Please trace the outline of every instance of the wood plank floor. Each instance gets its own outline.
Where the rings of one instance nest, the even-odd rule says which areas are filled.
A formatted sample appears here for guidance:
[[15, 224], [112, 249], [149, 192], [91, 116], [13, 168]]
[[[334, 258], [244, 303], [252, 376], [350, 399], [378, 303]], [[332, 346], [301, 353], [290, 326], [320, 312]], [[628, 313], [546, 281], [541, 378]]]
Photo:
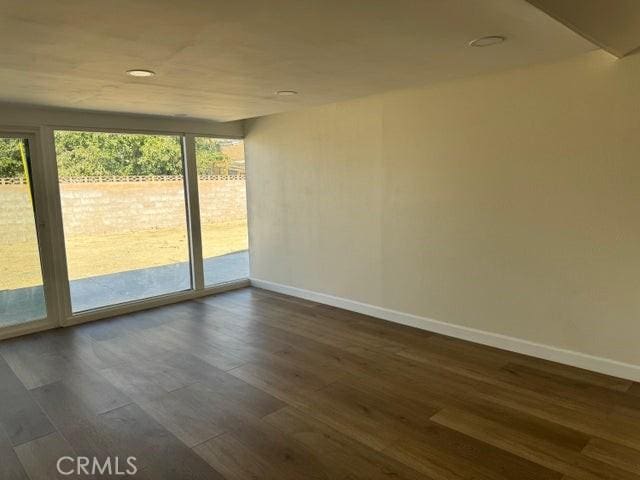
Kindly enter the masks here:
[[0, 479], [56, 479], [55, 461], [65, 455], [137, 457], [138, 479], [281, 479], [588, 480], [640, 480], [640, 384], [417, 330], [330, 307], [252, 288], [245, 289], [98, 322], [0, 342]]

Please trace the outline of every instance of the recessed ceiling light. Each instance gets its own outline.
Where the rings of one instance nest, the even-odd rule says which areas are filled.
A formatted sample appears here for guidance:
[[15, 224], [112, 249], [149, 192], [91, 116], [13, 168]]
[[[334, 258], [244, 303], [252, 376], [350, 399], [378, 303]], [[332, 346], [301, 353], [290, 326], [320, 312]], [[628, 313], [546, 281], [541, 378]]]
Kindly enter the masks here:
[[281, 96], [293, 96], [298, 94], [298, 92], [293, 90], [280, 90], [276, 92], [276, 95]]
[[470, 41], [468, 45], [472, 47], [484, 47], [496, 45], [502, 43], [506, 40], [506, 37], [499, 35], [495, 35], [491, 36], [486, 36], [475, 39]]
[[140, 69], [132, 69], [132, 70], [125, 71], [127, 75], [135, 77], [151, 77], [155, 75], [155, 72], [150, 70]]

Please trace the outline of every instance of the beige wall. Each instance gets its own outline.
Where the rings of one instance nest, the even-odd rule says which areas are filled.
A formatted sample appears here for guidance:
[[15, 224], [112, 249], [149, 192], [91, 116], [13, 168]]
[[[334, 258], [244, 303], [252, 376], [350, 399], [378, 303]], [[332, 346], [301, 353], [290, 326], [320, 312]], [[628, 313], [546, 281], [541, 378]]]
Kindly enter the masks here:
[[618, 60], [598, 50], [569, 61], [447, 83], [424, 89], [403, 91], [253, 120], [245, 125], [249, 176], [251, 268], [253, 277], [588, 354], [640, 365], [640, 54]]

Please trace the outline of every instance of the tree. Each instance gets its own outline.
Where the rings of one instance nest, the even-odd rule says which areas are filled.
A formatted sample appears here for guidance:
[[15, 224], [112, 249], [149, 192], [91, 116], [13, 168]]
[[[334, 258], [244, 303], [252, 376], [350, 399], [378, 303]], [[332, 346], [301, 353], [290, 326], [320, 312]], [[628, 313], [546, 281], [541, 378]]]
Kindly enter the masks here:
[[232, 161], [228, 155], [222, 153], [219, 139], [204, 137], [199, 137], [196, 141], [196, 153], [198, 172], [201, 175], [213, 175], [218, 174], [227, 175]]
[[0, 138], [0, 177], [21, 177], [24, 175], [24, 171], [20, 149], [20, 139], [6, 138]]
[[175, 137], [163, 136], [148, 136], [144, 138], [140, 148], [141, 156], [136, 168], [138, 169], [135, 175], [143, 175], [147, 174], [160, 175], [179, 175], [183, 174], [181, 144]]
[[182, 165], [181, 143], [179, 137], [173, 136], [109, 133], [57, 131], [55, 135], [56, 152], [59, 176], [63, 177], [78, 176], [120, 176], [143, 175], [181, 175], [183, 170]]
[[[70, 131], [55, 131], [55, 145], [59, 177], [94, 176], [178, 175], [183, 175], [181, 139], [177, 136]], [[202, 175], [228, 174], [232, 159], [220, 149], [223, 140], [213, 138], [199, 137], [196, 141], [196, 149], [198, 173]], [[20, 139], [0, 139], [0, 176], [7, 177], [20, 176], [24, 173], [19, 148]]]

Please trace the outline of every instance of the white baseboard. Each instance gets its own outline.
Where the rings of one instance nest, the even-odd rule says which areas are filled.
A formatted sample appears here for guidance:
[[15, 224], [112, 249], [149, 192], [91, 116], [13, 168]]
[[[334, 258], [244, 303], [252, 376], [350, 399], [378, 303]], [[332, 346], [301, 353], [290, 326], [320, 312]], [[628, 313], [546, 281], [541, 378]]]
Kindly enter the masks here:
[[336, 307], [393, 322], [445, 335], [514, 352], [548, 360], [600, 373], [640, 382], [640, 366], [559, 348], [504, 335], [453, 324], [401, 312], [330, 295], [259, 279], [251, 278], [251, 284], [256, 287]]

